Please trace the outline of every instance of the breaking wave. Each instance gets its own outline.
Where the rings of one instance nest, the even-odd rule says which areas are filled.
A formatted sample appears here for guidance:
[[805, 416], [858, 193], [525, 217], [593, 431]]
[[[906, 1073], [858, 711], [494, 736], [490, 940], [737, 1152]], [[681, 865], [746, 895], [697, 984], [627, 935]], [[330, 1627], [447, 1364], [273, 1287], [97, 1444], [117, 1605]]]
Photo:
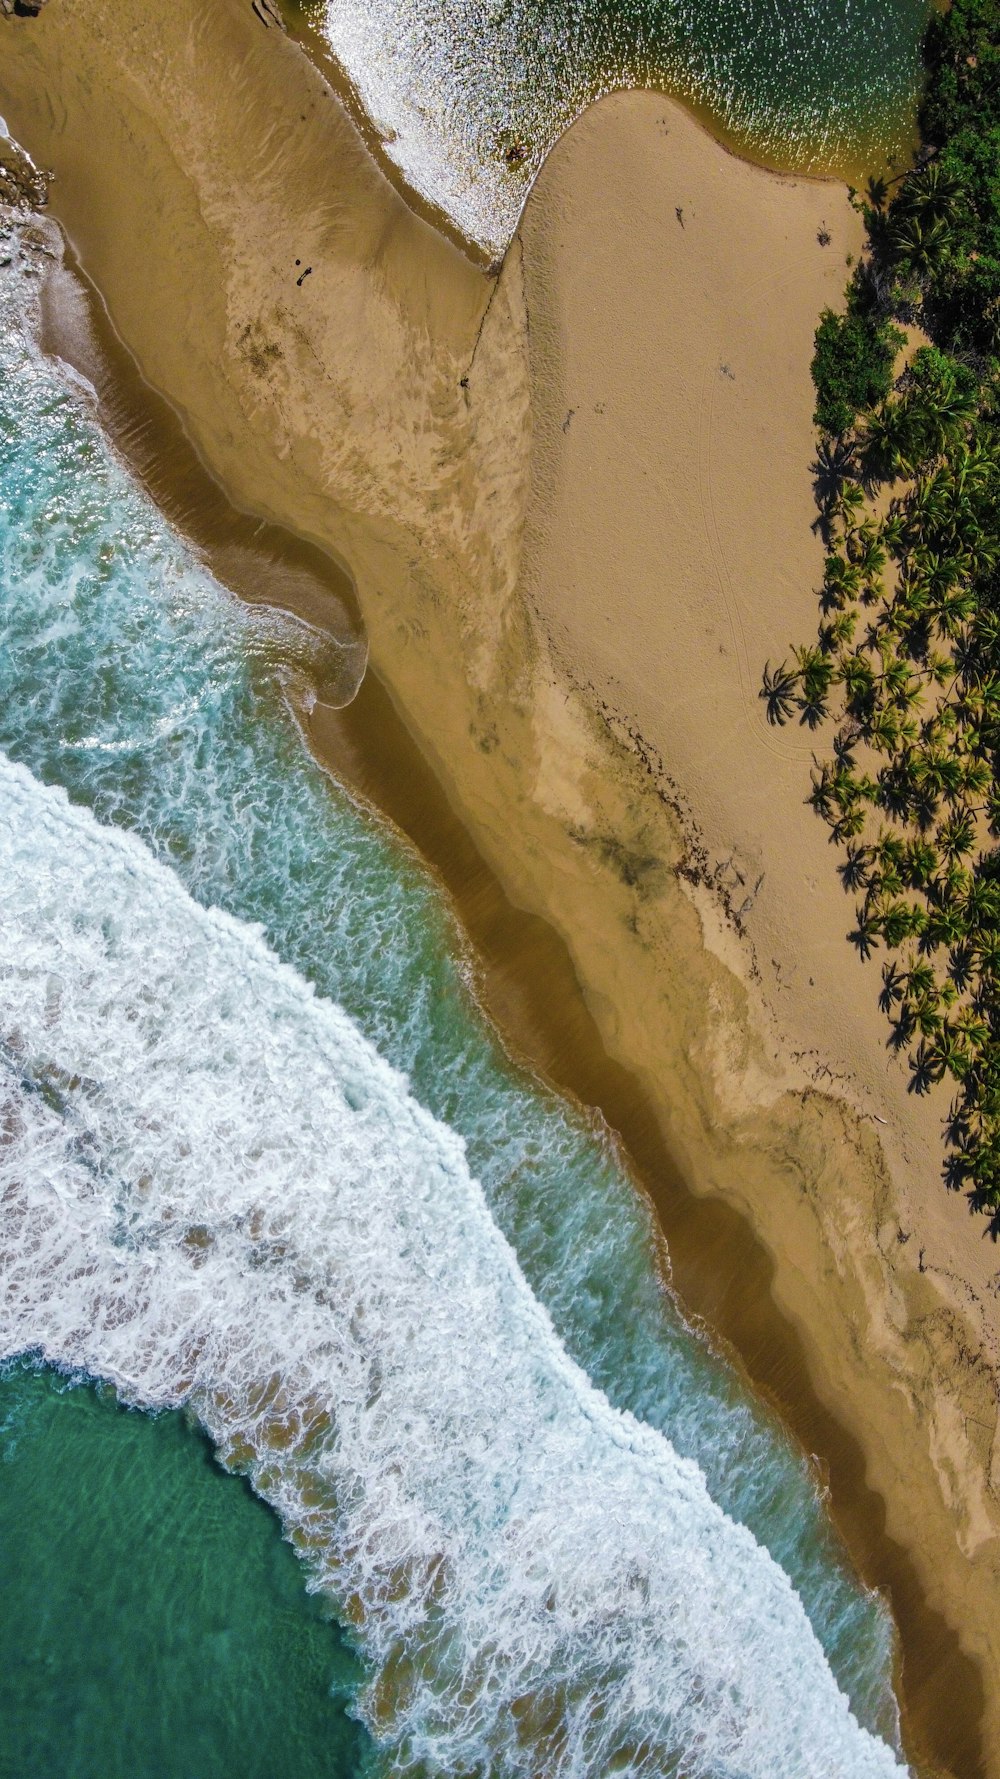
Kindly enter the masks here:
[[189, 1404], [229, 1463], [274, 1505], [320, 1587], [354, 1629], [371, 1674], [358, 1708], [396, 1770], [484, 1774], [749, 1776], [828, 1779], [899, 1774], [894, 1754], [856, 1724], [786, 1575], [709, 1497], [702, 1474], [659, 1434], [611, 1407], [564, 1351], [468, 1170], [463, 1142], [420, 1107], [347, 1017], [272, 955], [257, 931], [195, 903], [134, 838], [108, 829], [0, 758], [0, 1001], [3, 1007], [2, 1356], [33, 1349], [48, 1362], [111, 1381], [125, 1399], [149, 1409]]
[[662, 1283], [654, 1224], [603, 1130], [512, 1066], [469, 994], [459, 936], [440, 897], [411, 854], [323, 774], [306, 752], [285, 696], [289, 675], [310, 677], [320, 644], [274, 614], [243, 607], [213, 580], [126, 474], [100, 432], [85, 390], [37, 352], [32, 330], [38, 259], [10, 241], [10, 263], [0, 276], [0, 748], [112, 827], [131, 829], [194, 900], [262, 929], [269, 946], [323, 997], [338, 1004], [389, 1063], [406, 1072], [415, 1098], [460, 1141], [494, 1219], [567, 1350], [614, 1405], [661, 1431], [675, 1453], [696, 1461], [714, 1500], [772, 1554], [796, 1590], [839, 1684], [866, 1728], [895, 1741], [891, 1623], [881, 1602], [858, 1586], [830, 1529], [814, 1478], [800, 1456], [723, 1361], [687, 1326]]

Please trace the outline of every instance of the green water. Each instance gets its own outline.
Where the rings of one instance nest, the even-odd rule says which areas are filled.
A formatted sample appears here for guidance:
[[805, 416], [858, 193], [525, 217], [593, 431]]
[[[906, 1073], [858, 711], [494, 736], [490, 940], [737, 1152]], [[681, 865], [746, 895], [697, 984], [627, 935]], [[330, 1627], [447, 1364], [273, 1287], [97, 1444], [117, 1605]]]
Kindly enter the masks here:
[[361, 1771], [367, 1740], [345, 1709], [359, 1675], [357, 1664], [336, 1627], [304, 1589], [304, 1571], [280, 1533], [277, 1519], [243, 1481], [220, 1470], [203, 1438], [174, 1413], [153, 1418], [121, 1409], [110, 1395], [17, 1365], [0, 1379], [0, 1779], [336, 1779]]
[[529, 184], [555, 141], [589, 103], [616, 88], [651, 87], [683, 100], [739, 151], [772, 166], [845, 176], [858, 184], [867, 172], [901, 160], [912, 150], [921, 68], [920, 48], [931, 0], [720, 0], [413, 0], [283, 0], [290, 22], [321, 60], [332, 54], [407, 184], [441, 211], [469, 239], [499, 257], [512, 236]]

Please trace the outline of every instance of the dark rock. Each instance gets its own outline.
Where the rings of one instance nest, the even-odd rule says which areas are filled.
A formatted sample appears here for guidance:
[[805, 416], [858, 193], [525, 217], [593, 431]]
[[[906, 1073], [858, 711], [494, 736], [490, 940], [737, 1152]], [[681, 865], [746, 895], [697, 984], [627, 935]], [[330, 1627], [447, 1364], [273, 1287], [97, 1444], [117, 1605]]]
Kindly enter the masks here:
[[51, 175], [36, 167], [20, 147], [7, 135], [0, 135], [0, 204], [21, 211], [42, 209], [46, 205]]

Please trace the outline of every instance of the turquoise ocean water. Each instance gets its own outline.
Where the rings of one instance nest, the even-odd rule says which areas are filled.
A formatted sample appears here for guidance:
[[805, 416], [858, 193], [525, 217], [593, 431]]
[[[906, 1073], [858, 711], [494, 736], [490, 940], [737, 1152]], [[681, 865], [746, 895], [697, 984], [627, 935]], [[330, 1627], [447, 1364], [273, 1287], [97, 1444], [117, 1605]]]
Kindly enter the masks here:
[[270, 1509], [217, 1465], [206, 1440], [178, 1413], [154, 1418], [117, 1407], [110, 1391], [68, 1384], [55, 1373], [14, 1365], [0, 1378], [0, 1771], [3, 1779], [226, 1779], [236, 1771], [248, 1779], [346, 1779], [364, 1770], [365, 1737], [345, 1709], [358, 1683], [358, 1666], [319, 1599], [305, 1595], [302, 1570]]
[[403, 1772], [849, 1776], [897, 1772], [889, 1620], [849, 1573], [805, 1464], [721, 1360], [687, 1328], [660, 1281], [649, 1217], [601, 1132], [513, 1066], [471, 999], [452, 917], [417, 859], [309, 761], [288, 704], [289, 684], [309, 674], [315, 640], [289, 620], [239, 606], [164, 523], [109, 448], [79, 380], [40, 356], [33, 339], [37, 262], [15, 251], [0, 275], [0, 1181], [3, 1196], [0, 1453], [5, 1573], [0, 1716], [16, 1728], [1, 1757], [11, 1774], [349, 1772], [377, 1766]]

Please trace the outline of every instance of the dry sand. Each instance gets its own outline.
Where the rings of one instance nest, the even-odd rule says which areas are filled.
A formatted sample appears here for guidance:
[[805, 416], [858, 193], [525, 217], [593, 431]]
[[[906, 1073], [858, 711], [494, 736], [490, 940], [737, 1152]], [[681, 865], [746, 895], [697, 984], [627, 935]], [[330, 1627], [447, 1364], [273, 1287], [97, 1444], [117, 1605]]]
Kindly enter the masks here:
[[[756, 693], [763, 661], [813, 632], [820, 547], [812, 531], [809, 353], [817, 309], [839, 294], [858, 225], [838, 187], [775, 177], [732, 159], [677, 107], [650, 95], [616, 95], [580, 119], [548, 161], [496, 284], [405, 207], [302, 52], [237, 0], [151, 10], [136, 0], [54, 0], [38, 20], [0, 22], [0, 109], [36, 159], [56, 169], [53, 206], [147, 377], [174, 403], [204, 460], [236, 500], [350, 565], [378, 676], [429, 762], [409, 824], [441, 864], [471, 838], [481, 862], [450, 873], [477, 938], [485, 934], [497, 1004], [554, 1075], [601, 1105], [624, 1133], [662, 1215], [682, 1296], [731, 1336], [745, 1363], [829, 1466], [835, 1513], [866, 1576], [890, 1588], [904, 1638], [903, 1687], [913, 1745], [933, 1750], [957, 1777], [1000, 1770], [998, 1580], [996, 1250], [940, 1181], [939, 1106], [907, 1095], [905, 1070], [888, 1061], [874, 969], [861, 967], [843, 936], [852, 917], [822, 825], [804, 805], [812, 745], [800, 730], [768, 731]], [[356, 766], [404, 826], [416, 771], [406, 735], [374, 685], [351, 717], [318, 710], [312, 739]], [[676, 872], [693, 855], [743, 914], [741, 938], [711, 893]], [[524, 915], [506, 909], [489, 869]]]

